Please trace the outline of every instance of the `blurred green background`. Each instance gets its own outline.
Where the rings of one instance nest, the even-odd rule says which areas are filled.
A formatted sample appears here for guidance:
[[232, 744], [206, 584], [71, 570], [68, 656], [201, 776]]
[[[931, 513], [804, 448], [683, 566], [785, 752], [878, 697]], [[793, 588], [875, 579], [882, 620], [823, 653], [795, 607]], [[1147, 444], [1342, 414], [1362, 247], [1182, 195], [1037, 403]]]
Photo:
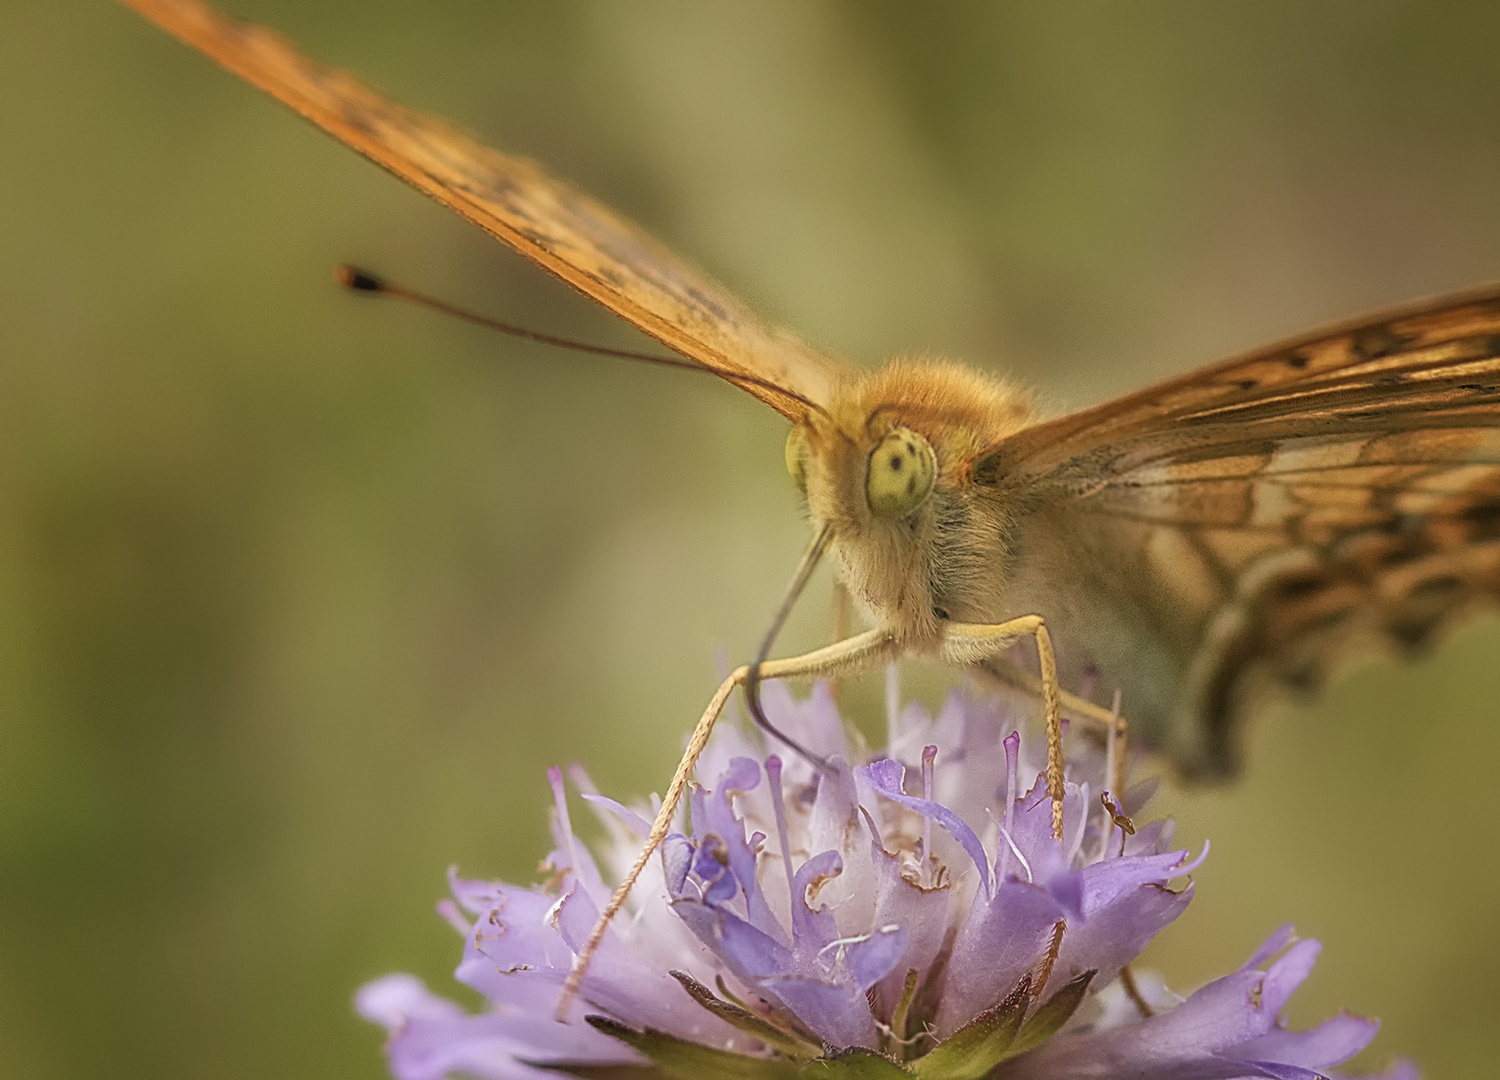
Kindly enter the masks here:
[[[806, 538], [781, 461], [784, 423], [729, 387], [534, 347], [336, 291], [329, 270], [346, 258], [536, 329], [629, 345], [633, 334], [448, 214], [110, 2], [7, 0], [0, 45], [0, 1075], [22, 1077], [381, 1077], [380, 1036], [349, 1007], [360, 981], [399, 968], [448, 990], [459, 944], [432, 912], [446, 867], [528, 881], [545, 846], [545, 765], [580, 760], [615, 795], [659, 790], [713, 682], [715, 650], [747, 655]], [[233, 12], [275, 25], [319, 57], [548, 165], [626, 211], [776, 318], [860, 363], [920, 351], [960, 357], [1039, 386], [1052, 409], [1072, 408], [1353, 311], [1500, 277], [1500, 7], [1484, 2], [961, 4], [766, 2], [235, 0]], [[1185, 841], [1214, 840], [1195, 904], [1148, 958], [1181, 991], [1229, 969], [1283, 921], [1325, 941], [1324, 961], [1291, 1010], [1300, 1025], [1344, 1006], [1386, 1019], [1369, 1064], [1409, 1054], [1434, 1078], [1487, 1074], [1500, 1050], [1492, 972], [1500, 958], [1493, 783], [1500, 757], [1500, 623], [1476, 625], [1419, 667], [1363, 663], [1313, 707], [1270, 707], [1250, 731], [1247, 778], [1230, 789], [1167, 796]], [[827, 606], [810, 599], [786, 648], [818, 642]]]

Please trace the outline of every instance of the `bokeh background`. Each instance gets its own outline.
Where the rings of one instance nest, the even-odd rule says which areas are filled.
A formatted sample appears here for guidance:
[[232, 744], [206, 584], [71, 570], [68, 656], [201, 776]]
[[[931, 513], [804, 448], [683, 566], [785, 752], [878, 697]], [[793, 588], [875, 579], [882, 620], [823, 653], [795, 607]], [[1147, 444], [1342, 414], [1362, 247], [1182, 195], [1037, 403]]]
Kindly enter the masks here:
[[[6, 0], [0, 31], [0, 1075], [20, 1077], [381, 1077], [380, 1037], [349, 1006], [360, 981], [399, 968], [447, 988], [459, 944], [432, 912], [446, 867], [528, 881], [545, 846], [545, 765], [577, 760], [620, 796], [659, 790], [715, 678], [715, 653], [748, 654], [806, 539], [780, 453], [785, 426], [760, 405], [711, 381], [531, 347], [336, 290], [329, 270], [347, 259], [537, 329], [631, 346], [638, 340], [588, 303], [117, 6], [76, 0]], [[1350, 312], [1500, 277], [1500, 8], [1491, 3], [1329, 2], [1043, 4], [847, 2], [233, 0], [234, 12], [276, 25], [319, 57], [548, 165], [621, 208], [806, 337], [864, 364], [915, 351], [957, 356], [1039, 386], [1052, 409], [1076, 407]], [[1421, 666], [1362, 663], [1312, 707], [1268, 707], [1249, 733], [1248, 775], [1234, 788], [1167, 794], [1186, 841], [1214, 840], [1194, 905], [1147, 958], [1181, 991], [1228, 970], [1283, 921], [1325, 941], [1324, 962], [1291, 1008], [1298, 1024], [1346, 1007], [1386, 1019], [1369, 1066], [1409, 1054], [1434, 1078], [1488, 1074], [1498, 1054], [1495, 781], [1500, 759], [1500, 622], [1471, 627]], [[826, 601], [810, 599], [785, 645], [812, 645], [825, 633]]]

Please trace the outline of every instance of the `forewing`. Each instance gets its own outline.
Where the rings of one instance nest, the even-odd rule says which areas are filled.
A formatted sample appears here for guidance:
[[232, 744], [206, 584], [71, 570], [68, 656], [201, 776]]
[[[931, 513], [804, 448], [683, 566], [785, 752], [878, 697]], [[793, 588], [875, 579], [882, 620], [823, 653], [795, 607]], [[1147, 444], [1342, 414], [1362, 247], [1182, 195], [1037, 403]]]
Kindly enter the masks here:
[[348, 75], [315, 62], [266, 29], [234, 21], [193, 0], [123, 0], [158, 25], [295, 110], [310, 121], [454, 211], [678, 353], [722, 372], [743, 374], [757, 381], [736, 383], [791, 419], [803, 416], [807, 401], [824, 402], [836, 364], [782, 329], [769, 326], [700, 271], [677, 258], [635, 226], [526, 161], [486, 148], [444, 121], [390, 103]]
[[974, 463], [975, 477], [1035, 508], [1019, 534], [1018, 548], [1044, 543], [1061, 550], [1022, 562], [1050, 579], [1021, 586], [1078, 615], [1069, 629], [1108, 678], [1124, 685], [1126, 709], [1154, 742], [1168, 746], [1188, 769], [1224, 772], [1233, 766], [1235, 721], [1264, 686], [1275, 683], [1312, 688], [1354, 647], [1380, 639], [1410, 652], [1500, 595], [1500, 289], [1488, 289], [1321, 331], [1025, 432]]

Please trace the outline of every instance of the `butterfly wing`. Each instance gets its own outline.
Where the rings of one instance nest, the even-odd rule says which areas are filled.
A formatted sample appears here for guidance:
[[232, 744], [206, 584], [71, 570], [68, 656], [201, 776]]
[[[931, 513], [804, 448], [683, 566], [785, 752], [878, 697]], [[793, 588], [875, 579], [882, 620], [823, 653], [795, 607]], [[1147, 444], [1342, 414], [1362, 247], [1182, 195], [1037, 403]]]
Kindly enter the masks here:
[[794, 421], [804, 415], [805, 401], [823, 402], [838, 365], [782, 329], [767, 325], [702, 272], [674, 256], [637, 227], [528, 162], [484, 147], [442, 120], [388, 102], [350, 76], [304, 57], [275, 33], [227, 18], [195, 0], [124, 0], [127, 4], [177, 37], [286, 104], [318, 126], [457, 213], [676, 352], [719, 371], [743, 374], [756, 381], [737, 384]]
[[1092, 662], [1123, 688], [1128, 715], [1150, 741], [1169, 748], [1188, 771], [1232, 772], [1236, 720], [1268, 684], [1315, 687], [1350, 650], [1378, 640], [1412, 652], [1472, 611], [1500, 598], [1500, 288], [1493, 287], [1318, 331], [1021, 433], [976, 459], [973, 476], [1032, 509], [1018, 530], [1015, 593], [1058, 624], [1059, 649], [1073, 648], [1075, 667]]

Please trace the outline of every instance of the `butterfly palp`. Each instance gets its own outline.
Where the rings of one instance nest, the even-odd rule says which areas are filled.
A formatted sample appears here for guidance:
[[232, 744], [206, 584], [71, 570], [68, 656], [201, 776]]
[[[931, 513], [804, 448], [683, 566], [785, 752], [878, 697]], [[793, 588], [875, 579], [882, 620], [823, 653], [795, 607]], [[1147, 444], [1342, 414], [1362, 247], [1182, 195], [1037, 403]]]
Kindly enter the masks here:
[[935, 453], [926, 439], [911, 429], [898, 427], [889, 432], [869, 456], [866, 486], [867, 500], [871, 509], [878, 517], [901, 518], [911, 513], [925, 500], [932, 490], [936, 472]]

